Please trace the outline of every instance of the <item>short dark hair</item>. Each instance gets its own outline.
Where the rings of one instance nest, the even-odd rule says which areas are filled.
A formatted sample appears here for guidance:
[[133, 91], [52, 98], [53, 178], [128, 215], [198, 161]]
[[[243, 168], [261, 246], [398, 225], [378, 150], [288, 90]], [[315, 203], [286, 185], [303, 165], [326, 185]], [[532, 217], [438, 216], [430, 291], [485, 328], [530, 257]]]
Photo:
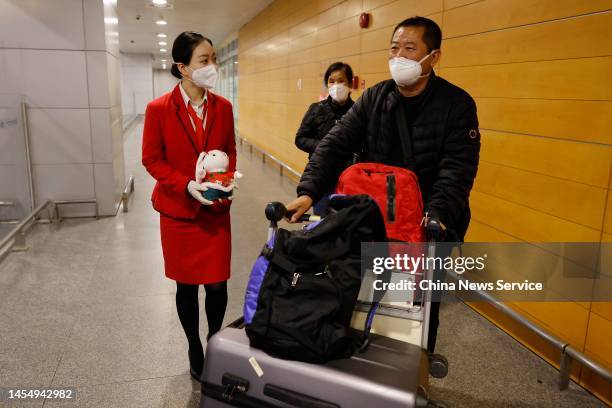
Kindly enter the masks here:
[[352, 69], [350, 65], [342, 62], [335, 62], [329, 66], [325, 72], [324, 77], [324, 85], [327, 86], [328, 80], [331, 75], [334, 71], [342, 70], [345, 74], [349, 83], [349, 88], [353, 78], [353, 73]]
[[172, 63], [171, 71], [172, 75], [179, 79], [183, 78], [176, 64], [181, 63], [188, 65], [190, 62], [192, 57], [193, 51], [198, 45], [204, 41], [206, 41], [212, 46], [212, 41], [198, 32], [185, 31], [178, 35], [173, 44], [172, 51], [173, 65]]
[[404, 20], [397, 25], [393, 31], [392, 39], [398, 29], [402, 27], [424, 27], [423, 40], [428, 48], [428, 52], [440, 49], [442, 38], [442, 33], [440, 27], [432, 20], [424, 17], [416, 16]]

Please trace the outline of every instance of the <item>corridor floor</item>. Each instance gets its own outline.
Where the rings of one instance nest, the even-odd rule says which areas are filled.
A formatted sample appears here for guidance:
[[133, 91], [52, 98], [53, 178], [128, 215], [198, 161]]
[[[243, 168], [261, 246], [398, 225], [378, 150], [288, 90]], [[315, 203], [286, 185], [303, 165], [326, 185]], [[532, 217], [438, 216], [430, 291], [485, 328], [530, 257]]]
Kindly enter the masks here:
[[[18, 404], [0, 401], [0, 405], [33, 407], [65, 405], [75, 407], [197, 407], [200, 399], [199, 388], [188, 375], [187, 344], [175, 311], [175, 284], [164, 277], [159, 234], [159, 217], [151, 208], [149, 197], [154, 183], [139, 162], [142, 125], [139, 121], [126, 133], [125, 152], [127, 174], [134, 174], [136, 190], [130, 202], [129, 213], [98, 220], [65, 220], [58, 224], [36, 226], [28, 238], [30, 251], [10, 254], [0, 265], [0, 387], [76, 387], [77, 401], [69, 403], [38, 402]], [[433, 396], [453, 407], [602, 407], [602, 403], [572, 382], [569, 390], [560, 393], [556, 388], [556, 370], [460, 302], [442, 305], [438, 351], [447, 356], [451, 364], [448, 378], [431, 382]], [[226, 316], [226, 323], [241, 315], [242, 299], [249, 271], [266, 237], [267, 223], [263, 215], [264, 203], [274, 200], [286, 202], [294, 197], [296, 185], [265, 164], [245, 147], [240, 150], [239, 167], [245, 175], [232, 210], [233, 245], [232, 278], [229, 282], [229, 304]], [[205, 316], [201, 300], [201, 329], [206, 334]]]

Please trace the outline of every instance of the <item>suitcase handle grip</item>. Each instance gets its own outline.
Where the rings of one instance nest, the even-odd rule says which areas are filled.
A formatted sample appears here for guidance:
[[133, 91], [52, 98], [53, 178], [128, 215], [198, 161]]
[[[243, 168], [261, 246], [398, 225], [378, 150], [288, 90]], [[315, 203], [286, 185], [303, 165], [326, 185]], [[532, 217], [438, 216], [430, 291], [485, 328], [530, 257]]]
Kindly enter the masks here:
[[296, 407], [305, 408], [340, 408], [340, 406], [336, 404], [318, 399], [270, 384], [266, 384], [264, 387], [264, 395], [277, 400], [291, 405]]
[[[266, 205], [265, 212], [266, 218], [270, 221], [272, 226], [276, 229], [276, 224], [285, 217], [290, 218], [296, 212], [293, 210], [288, 212], [286, 208], [283, 203], [277, 202], [271, 202]], [[303, 214], [297, 222], [300, 222], [318, 221], [318, 217], [307, 214]]]

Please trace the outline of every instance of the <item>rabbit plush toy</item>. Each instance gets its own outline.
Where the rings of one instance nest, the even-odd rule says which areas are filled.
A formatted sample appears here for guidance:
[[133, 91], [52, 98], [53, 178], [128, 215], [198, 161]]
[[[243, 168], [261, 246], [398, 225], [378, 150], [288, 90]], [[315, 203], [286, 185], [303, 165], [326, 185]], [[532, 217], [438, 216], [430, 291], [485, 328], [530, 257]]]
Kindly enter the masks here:
[[233, 189], [237, 187], [235, 180], [241, 178], [242, 174], [237, 171], [233, 172], [227, 171], [229, 164], [229, 160], [228, 156], [225, 152], [218, 150], [212, 150], [208, 152], [202, 152], [199, 157], [196, 166], [196, 182], [201, 183], [209, 189], [201, 193], [211, 206], [215, 200], [228, 199], [233, 200]]

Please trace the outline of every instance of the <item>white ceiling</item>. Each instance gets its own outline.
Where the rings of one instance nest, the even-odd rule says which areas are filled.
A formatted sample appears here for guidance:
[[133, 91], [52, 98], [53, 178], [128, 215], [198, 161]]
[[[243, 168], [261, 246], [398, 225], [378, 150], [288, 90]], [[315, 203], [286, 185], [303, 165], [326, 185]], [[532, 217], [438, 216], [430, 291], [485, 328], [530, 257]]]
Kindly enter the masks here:
[[[154, 55], [154, 68], [161, 68], [161, 58], [168, 59], [168, 69], [172, 60], [171, 51], [174, 38], [183, 31], [197, 31], [211, 39], [216, 46], [250, 20], [273, 1], [269, 0], [168, 0], [168, 8], [162, 8], [152, 7], [152, 0], [118, 0], [118, 6], [120, 50], [127, 53], [146, 53]], [[155, 24], [161, 18], [167, 21], [167, 25], [163, 26]], [[158, 33], [167, 34], [167, 38], [157, 38]], [[167, 46], [159, 46], [158, 41], [167, 41]], [[168, 49], [166, 53], [159, 52], [160, 48]]]

